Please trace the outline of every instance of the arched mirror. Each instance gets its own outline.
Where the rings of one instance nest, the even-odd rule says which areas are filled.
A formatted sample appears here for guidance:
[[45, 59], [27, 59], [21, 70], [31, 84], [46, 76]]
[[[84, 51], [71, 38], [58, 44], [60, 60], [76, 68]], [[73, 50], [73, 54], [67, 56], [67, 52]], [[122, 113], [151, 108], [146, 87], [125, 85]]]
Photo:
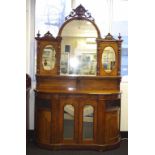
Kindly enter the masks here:
[[115, 66], [115, 58], [116, 60], [115, 56], [115, 52], [113, 48], [109, 46], [105, 48], [102, 54], [102, 64], [105, 71], [106, 72], [108, 73], [112, 71]]
[[64, 139], [73, 139], [74, 137], [74, 107], [71, 105], [65, 105], [64, 108], [64, 120], [63, 124], [65, 125], [63, 125], [64, 131], [63, 132], [64, 134], [63, 135]]
[[45, 46], [44, 50], [43, 48], [42, 60], [43, 69], [46, 70], [52, 70], [54, 68], [56, 59], [55, 56], [55, 50], [52, 45], [48, 45], [46, 46]]
[[61, 34], [62, 39], [61, 44], [61, 54], [60, 73], [62, 75], [96, 75], [97, 55], [97, 48], [96, 39], [98, 35], [96, 28], [90, 21], [86, 20], [80, 20], [76, 19], [69, 22], [63, 27]]
[[93, 128], [94, 124], [93, 126], [94, 122], [94, 110], [93, 106], [89, 105], [85, 105], [83, 109], [83, 140], [88, 139], [93, 139]]

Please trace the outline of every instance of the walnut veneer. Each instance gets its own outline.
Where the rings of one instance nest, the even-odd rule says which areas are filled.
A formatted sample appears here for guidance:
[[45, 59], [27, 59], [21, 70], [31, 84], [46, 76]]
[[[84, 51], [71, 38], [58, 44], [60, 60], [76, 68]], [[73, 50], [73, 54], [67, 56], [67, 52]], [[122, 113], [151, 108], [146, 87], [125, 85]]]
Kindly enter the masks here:
[[[36, 78], [35, 101], [35, 125], [36, 141], [39, 146], [50, 149], [86, 149], [105, 150], [118, 147], [120, 142], [120, 99], [121, 101], [120, 83], [121, 79], [120, 74], [120, 66], [121, 44], [122, 41], [120, 35], [118, 39], [114, 39], [110, 33], [105, 38], [101, 38], [99, 30], [95, 24], [94, 20], [84, 7], [80, 5], [66, 18], [66, 22], [61, 26], [58, 37], [54, 38], [49, 31], [41, 38], [39, 33], [36, 38], [37, 42], [37, 71]], [[97, 59], [96, 76], [70, 76], [60, 75], [61, 39], [62, 41], [61, 33], [64, 27], [72, 20], [86, 20], [91, 22], [96, 29], [98, 36], [96, 39], [97, 49]], [[50, 70], [45, 70], [43, 67], [42, 60], [43, 50], [46, 45], [52, 45], [56, 52], [55, 56], [56, 60], [54, 68]], [[102, 55], [105, 47], [109, 46], [113, 48], [115, 52], [115, 67], [109, 72], [105, 72], [102, 62]], [[64, 112], [66, 105], [72, 105], [68, 116], [73, 122], [73, 138], [65, 138], [65, 124], [64, 119], [66, 112]], [[88, 129], [83, 126], [88, 125], [92, 131], [92, 137], [88, 138], [84, 138], [84, 131]], [[85, 106], [88, 110], [93, 109], [93, 115], [87, 115], [88, 122], [87, 120], [84, 125]], [[88, 108], [89, 105], [92, 108]]]

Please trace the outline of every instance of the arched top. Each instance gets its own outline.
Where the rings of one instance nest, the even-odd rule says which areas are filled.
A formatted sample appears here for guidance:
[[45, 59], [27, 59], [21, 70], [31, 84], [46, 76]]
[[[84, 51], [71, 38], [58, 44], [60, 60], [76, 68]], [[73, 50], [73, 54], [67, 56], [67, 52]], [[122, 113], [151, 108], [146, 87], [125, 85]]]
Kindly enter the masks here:
[[79, 22], [81, 21], [85, 21], [89, 22], [93, 25], [96, 30], [97, 34], [97, 37], [95, 38], [101, 38], [101, 35], [99, 30], [97, 26], [94, 21], [94, 19], [88, 11], [81, 5], [79, 5], [76, 9], [72, 9], [74, 10], [64, 19], [66, 20], [60, 28], [59, 30], [58, 37], [61, 37], [62, 36], [62, 32], [66, 25], [74, 21], [78, 20]]

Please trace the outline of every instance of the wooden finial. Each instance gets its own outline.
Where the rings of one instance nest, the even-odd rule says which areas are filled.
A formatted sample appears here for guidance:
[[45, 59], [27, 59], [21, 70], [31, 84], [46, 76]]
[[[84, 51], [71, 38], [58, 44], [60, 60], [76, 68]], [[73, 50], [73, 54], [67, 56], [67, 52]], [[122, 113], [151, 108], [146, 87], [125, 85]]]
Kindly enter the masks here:
[[118, 37], [120, 41], [122, 37], [121, 38], [120, 32]]
[[38, 30], [37, 36], [39, 39], [40, 35], [40, 31]]

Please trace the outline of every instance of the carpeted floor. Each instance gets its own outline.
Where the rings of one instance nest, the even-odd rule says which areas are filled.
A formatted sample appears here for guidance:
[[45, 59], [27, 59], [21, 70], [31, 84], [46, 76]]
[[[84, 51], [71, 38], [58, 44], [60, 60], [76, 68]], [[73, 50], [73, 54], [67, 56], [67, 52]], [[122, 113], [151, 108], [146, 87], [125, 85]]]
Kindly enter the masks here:
[[26, 148], [26, 155], [128, 155], [128, 142], [127, 140], [123, 140], [121, 143], [120, 147], [114, 150], [101, 152], [97, 151], [91, 151], [85, 150], [87, 151], [79, 150], [81, 151], [77, 150], [65, 150], [53, 151], [44, 149], [40, 149], [39, 147], [32, 143], [28, 144]]

